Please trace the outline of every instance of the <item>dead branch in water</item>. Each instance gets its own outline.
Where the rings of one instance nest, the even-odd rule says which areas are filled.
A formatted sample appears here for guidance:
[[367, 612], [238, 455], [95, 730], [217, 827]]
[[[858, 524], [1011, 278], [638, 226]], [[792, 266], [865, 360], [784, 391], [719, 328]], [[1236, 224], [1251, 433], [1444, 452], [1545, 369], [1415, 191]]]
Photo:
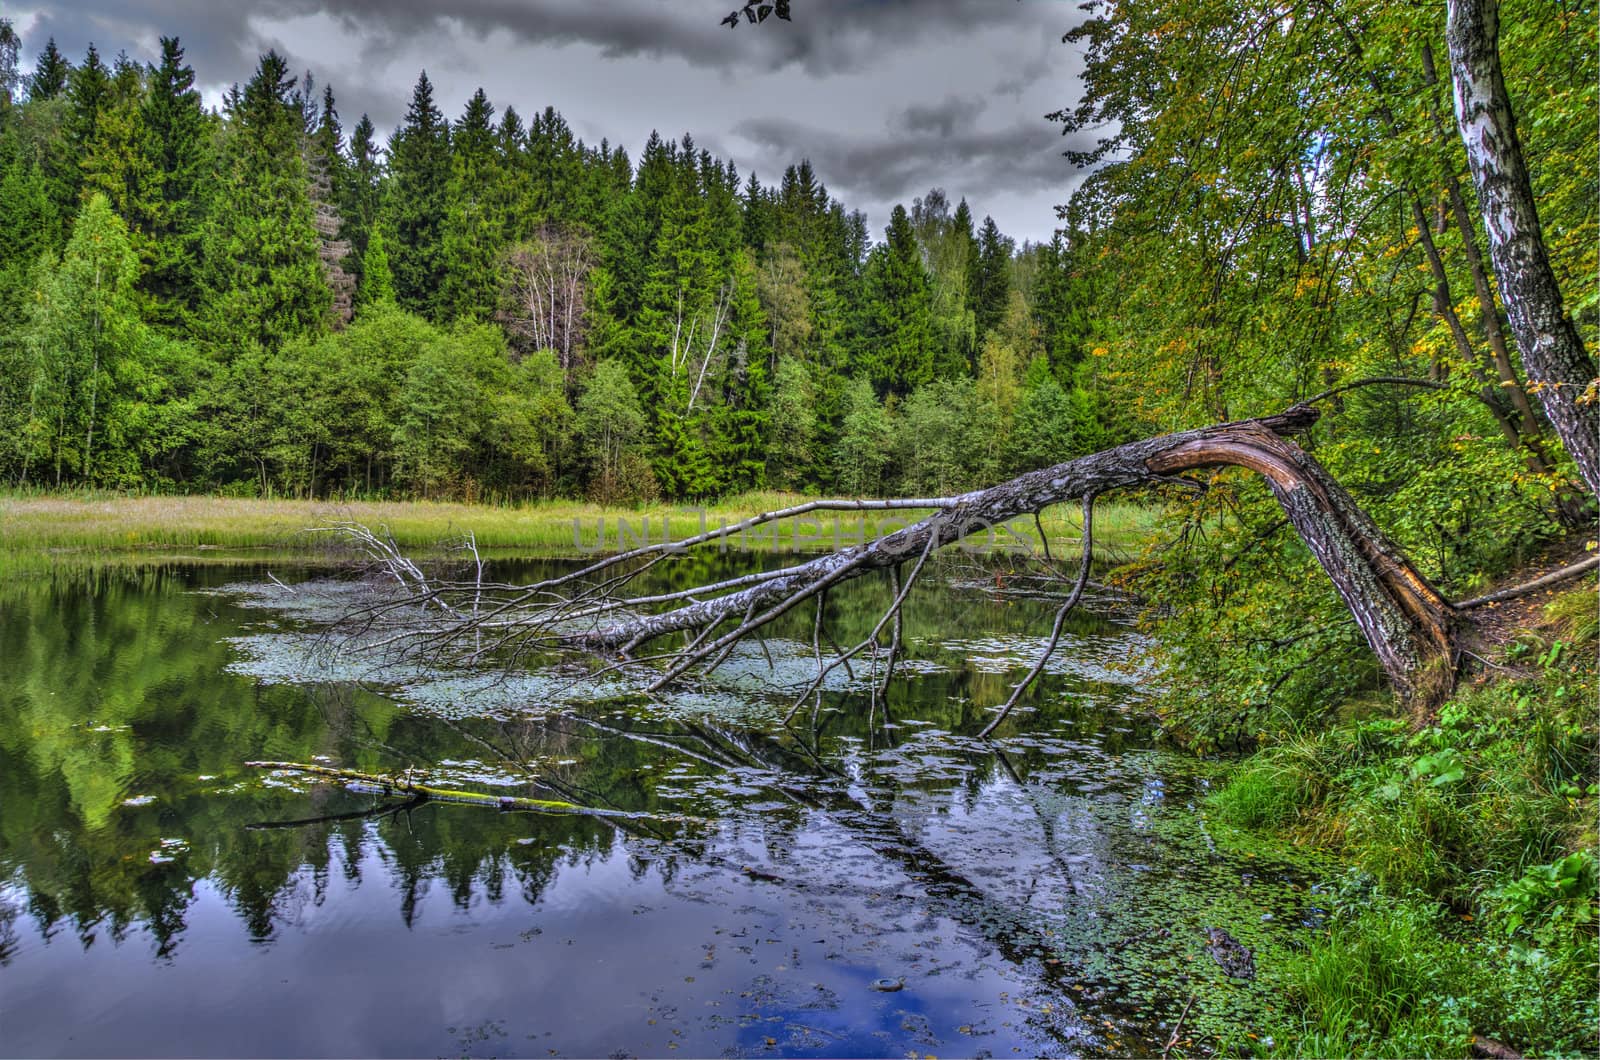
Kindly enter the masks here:
[[651, 818], [659, 815], [618, 810], [599, 809], [559, 800], [547, 800], [513, 796], [501, 796], [442, 788], [417, 782], [407, 772], [385, 775], [370, 774], [348, 769], [303, 763], [268, 761], [248, 761], [245, 766], [257, 769], [304, 773], [361, 785], [381, 795], [403, 795], [437, 801], [485, 806], [507, 811], [528, 811], [548, 814], [627, 818]]

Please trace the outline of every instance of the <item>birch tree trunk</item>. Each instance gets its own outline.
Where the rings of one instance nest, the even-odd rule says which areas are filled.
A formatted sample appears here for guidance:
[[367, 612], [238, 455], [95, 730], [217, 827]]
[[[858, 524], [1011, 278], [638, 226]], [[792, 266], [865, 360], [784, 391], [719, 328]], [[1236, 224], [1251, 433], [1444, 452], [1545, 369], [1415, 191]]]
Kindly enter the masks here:
[[1473, 176], [1493, 263], [1513, 332], [1544, 412], [1574, 460], [1589, 491], [1600, 497], [1600, 407], [1591, 391], [1597, 369], [1564, 305], [1548, 256], [1498, 54], [1498, 0], [1448, 0], [1447, 34], [1458, 124]]

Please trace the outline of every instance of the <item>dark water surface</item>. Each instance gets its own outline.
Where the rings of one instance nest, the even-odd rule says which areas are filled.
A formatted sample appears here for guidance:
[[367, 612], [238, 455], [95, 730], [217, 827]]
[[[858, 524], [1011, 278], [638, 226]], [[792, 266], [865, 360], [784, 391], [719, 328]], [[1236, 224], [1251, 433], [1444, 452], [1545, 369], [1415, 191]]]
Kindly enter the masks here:
[[[1280, 997], [1269, 954], [1295, 944], [1318, 920], [1308, 871], [1249, 851], [1204, 821], [1205, 766], [1155, 748], [1142, 714], [1137, 635], [1105, 616], [1077, 620], [1045, 682], [991, 743], [973, 738], [1043, 644], [1053, 604], [992, 598], [970, 570], [950, 570], [914, 598], [906, 630], [915, 658], [881, 704], [843, 674], [786, 729], [783, 687], [810, 676], [810, 616], [758, 648], [735, 657], [713, 683], [649, 703], [562, 666], [515, 676], [399, 670], [328, 654], [317, 625], [355, 592], [312, 572], [274, 572], [294, 593], [269, 583], [260, 568], [115, 569], [0, 580], [0, 1053], [6, 1055], [945, 1056], [1157, 1054], [1189, 995], [1202, 997], [1184, 1029], [1195, 1051], [1245, 1029]], [[412, 806], [330, 783], [245, 769], [251, 759], [317, 762], [379, 773], [414, 767], [438, 784], [656, 813], [630, 820], [545, 816], [439, 803]], [[831, 596], [827, 623], [841, 641], [863, 635], [889, 596], [886, 584], [867, 582]], [[1221, 926], [1258, 951], [1258, 981], [1229, 981], [1205, 953], [1204, 927]], [[532, 577], [533, 568], [502, 565], [498, 577]], [[707, 575], [682, 561], [671, 582]]]

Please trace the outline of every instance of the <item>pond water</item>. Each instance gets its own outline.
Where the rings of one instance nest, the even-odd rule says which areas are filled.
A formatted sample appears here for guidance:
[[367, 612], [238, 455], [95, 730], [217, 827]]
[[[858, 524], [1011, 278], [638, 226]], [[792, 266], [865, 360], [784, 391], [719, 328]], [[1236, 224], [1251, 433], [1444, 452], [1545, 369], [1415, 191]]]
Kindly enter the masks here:
[[[386, 668], [329, 652], [318, 623], [361, 590], [315, 572], [251, 567], [177, 566], [0, 579], [0, 1053], [6, 1055], [969, 1056], [1158, 1054], [1190, 996], [1197, 998], [1173, 1055], [1195, 1055], [1250, 1032], [1282, 999], [1273, 958], [1314, 931], [1321, 915], [1315, 869], [1255, 850], [1206, 820], [1202, 799], [1212, 767], [1155, 746], [1136, 635], [1111, 612], [1077, 616], [1047, 677], [989, 742], [973, 738], [1045, 641], [1054, 604], [992, 595], [993, 573], [948, 567], [913, 595], [905, 629], [912, 656], [882, 702], [844, 674], [785, 727], [789, 686], [811, 667], [810, 615], [753, 651], [737, 655], [713, 680], [652, 702], [562, 664], [512, 674]], [[408, 768], [440, 785], [647, 812], [636, 819], [554, 816], [434, 802], [415, 805], [327, 781], [246, 768], [255, 759], [328, 764], [378, 774]], [[868, 630], [891, 590], [867, 580], [830, 595], [827, 625], [841, 641]], [[1206, 951], [1206, 927], [1220, 927], [1257, 952], [1255, 981], [1230, 979]], [[683, 559], [663, 577], [675, 587], [715, 572]], [[498, 578], [535, 577], [532, 565], [499, 564]]]

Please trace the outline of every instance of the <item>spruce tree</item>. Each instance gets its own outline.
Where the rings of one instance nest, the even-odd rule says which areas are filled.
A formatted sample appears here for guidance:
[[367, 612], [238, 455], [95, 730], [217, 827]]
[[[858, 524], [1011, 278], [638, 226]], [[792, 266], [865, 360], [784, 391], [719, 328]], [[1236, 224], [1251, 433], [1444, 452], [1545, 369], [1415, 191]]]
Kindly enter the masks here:
[[761, 254], [773, 238], [774, 220], [769, 191], [761, 186], [753, 170], [744, 189], [742, 200], [741, 232], [745, 246]]
[[[303, 151], [305, 158], [323, 271], [333, 297], [330, 321], [336, 329], [348, 324], [352, 316], [357, 288], [357, 277], [345, 267], [352, 252], [351, 244], [344, 235], [344, 224], [340, 209], [347, 180], [343, 132], [339, 121], [332, 85], [324, 87], [321, 107], [311, 107], [306, 116], [312, 127], [306, 137]], [[302, 110], [309, 106], [303, 100]]]
[[448, 191], [448, 207], [442, 234], [445, 263], [444, 286], [440, 304], [447, 319], [484, 319], [493, 310], [498, 286], [497, 258], [500, 251], [504, 224], [498, 213], [503, 201], [497, 193], [500, 180], [493, 107], [481, 87], [473, 95], [451, 135], [451, 178]]
[[530, 201], [523, 207], [524, 219], [536, 225], [549, 221], [573, 220], [572, 210], [581, 170], [581, 152], [566, 120], [552, 107], [547, 107], [529, 123], [525, 161], [529, 182]]
[[[951, 229], [953, 240], [959, 249], [958, 255], [963, 264], [965, 275], [963, 294], [965, 311], [975, 316], [979, 290], [982, 282], [979, 245], [970, 208], [964, 196], [959, 202], [953, 215]], [[969, 330], [965, 352], [969, 365], [975, 366], [981, 331], [974, 324]]]
[[376, 141], [376, 131], [370, 117], [364, 113], [353, 129], [349, 140], [349, 158], [339, 206], [344, 225], [342, 236], [351, 244], [351, 259], [345, 267], [360, 277], [369, 239], [375, 230], [380, 210], [383, 172], [383, 149]]
[[222, 187], [206, 235], [206, 269], [205, 330], [214, 343], [229, 350], [252, 342], [270, 353], [287, 339], [322, 329], [332, 298], [319, 258], [319, 245], [301, 142], [304, 135], [302, 117], [290, 94], [294, 82], [282, 57], [271, 51], [261, 58], [256, 74], [245, 87], [230, 115], [222, 168]]
[[120, 54], [96, 111], [93, 130], [79, 157], [85, 195], [101, 192], [128, 226], [136, 249], [142, 254], [158, 210], [159, 190], [147, 141], [147, 131], [142, 110], [144, 95], [144, 69]]
[[973, 295], [976, 332], [981, 345], [983, 336], [999, 324], [1005, 316], [1010, 296], [1010, 276], [1012, 241], [1002, 235], [992, 217], [986, 216], [978, 241], [976, 286]]
[[905, 208], [897, 204], [893, 209], [885, 243], [874, 249], [869, 260], [865, 284], [857, 362], [881, 392], [904, 395], [933, 378], [931, 291], [914, 232]]
[[745, 248], [737, 249], [727, 278], [727, 345], [720, 359], [717, 392], [711, 397], [711, 455], [718, 473], [717, 491], [726, 493], [759, 488], [766, 484], [766, 440], [772, 420], [772, 397], [768, 366], [768, 330], [757, 292], [757, 274], [754, 253]]
[[28, 98], [34, 102], [57, 98], [65, 91], [72, 68], [71, 64], [59, 51], [52, 36], [35, 62], [35, 70], [28, 83]]
[[65, 163], [48, 173], [52, 183], [51, 194], [59, 216], [64, 220], [76, 214], [83, 177], [81, 163], [92, 151], [110, 88], [110, 75], [92, 42], [83, 63], [70, 72], [66, 94], [68, 106], [64, 121]]
[[391, 185], [387, 203], [388, 249], [398, 304], [436, 321], [443, 316], [446, 263], [443, 236], [451, 171], [448, 125], [434, 102], [432, 86], [425, 71], [419, 76], [403, 123], [391, 139], [389, 154]]
[[192, 318], [200, 303], [199, 268], [211, 157], [211, 139], [199, 92], [194, 87], [194, 71], [184, 60], [184, 54], [177, 37], [161, 38], [161, 62], [150, 74], [150, 85], [143, 104], [144, 144], [158, 189], [144, 252], [145, 268], [140, 285], [146, 299], [146, 311], [153, 321], [179, 327]]

